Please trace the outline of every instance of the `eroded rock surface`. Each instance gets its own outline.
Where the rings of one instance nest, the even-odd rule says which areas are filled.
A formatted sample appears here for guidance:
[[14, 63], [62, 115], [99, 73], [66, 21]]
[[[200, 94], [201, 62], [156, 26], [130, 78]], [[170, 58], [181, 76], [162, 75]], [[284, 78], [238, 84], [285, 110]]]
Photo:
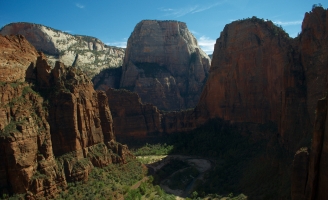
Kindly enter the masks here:
[[113, 124], [116, 136], [122, 138], [144, 138], [158, 136], [164, 133], [168, 133], [183, 132], [192, 130], [198, 126], [199, 124], [196, 119], [196, 113], [193, 109], [177, 112], [174, 111], [168, 112], [159, 111], [157, 107], [151, 104], [143, 104], [137, 93], [132, 92], [125, 90], [108, 89], [106, 93], [108, 97], [108, 101], [111, 108], [113, 119]]
[[75, 65], [83, 70], [91, 78], [96, 74], [98, 74], [102, 69], [112, 67], [118, 67], [122, 65], [124, 56], [124, 49], [122, 48], [105, 45], [103, 42], [96, 38], [87, 36], [74, 35], [48, 27], [42, 25], [27, 23], [13, 23], [5, 26], [0, 30], [0, 34], [5, 35], [15, 35], [17, 34], [24, 35], [27, 40], [39, 51], [44, 52], [47, 56], [49, 64], [54, 67], [56, 61], [60, 61], [67, 66]]
[[151, 103], [156, 106], [161, 110], [177, 110], [194, 107], [198, 101], [201, 92], [208, 75], [208, 71], [210, 67], [210, 59], [199, 47], [195, 38], [189, 31], [185, 23], [174, 21], [167, 21], [145, 20], [137, 24], [128, 41], [126, 52], [122, 68], [122, 75], [120, 88], [124, 88], [138, 93], [143, 103]]
[[273, 122], [277, 127], [280, 136], [280, 141], [294, 152], [298, 143], [309, 131], [308, 113], [306, 107], [306, 93], [305, 89], [306, 85], [304, 73], [302, 66], [299, 60], [299, 55], [298, 48], [293, 39], [288, 36], [282, 29], [276, 26], [270, 21], [264, 21], [254, 17], [249, 19], [234, 22], [226, 26], [220, 36], [217, 40], [215, 46], [210, 74], [199, 103], [197, 106], [206, 118], [213, 118], [218, 117], [231, 122], [248, 122], [262, 124]]
[[0, 83], [0, 179], [0, 195], [7, 194], [24, 193], [26, 198], [30, 199], [47, 197], [52, 198], [60, 191], [66, 188], [68, 181], [79, 181], [88, 179], [88, 175], [94, 166], [102, 167], [112, 163], [125, 163], [128, 156], [132, 156], [126, 146], [116, 142], [112, 125], [112, 118], [106, 94], [100, 91], [96, 92], [90, 79], [78, 69], [74, 67], [67, 67], [62, 63], [56, 62], [54, 69], [47, 62], [47, 58], [42, 52], [38, 52], [23, 36], [0, 36], [0, 56], [0, 65], [5, 67], [0, 68], [0, 74], [10, 74], [18, 76], [9, 76]]
[[38, 54], [34, 47], [21, 35], [13, 36], [4, 36], [6, 37], [0, 35], [0, 45], [1, 49], [0, 54], [0, 68], [1, 72], [0, 77], [0, 82], [4, 82], [25, 81], [26, 78], [31, 78], [33, 75], [29, 69], [30, 68], [34, 68], [37, 60]]

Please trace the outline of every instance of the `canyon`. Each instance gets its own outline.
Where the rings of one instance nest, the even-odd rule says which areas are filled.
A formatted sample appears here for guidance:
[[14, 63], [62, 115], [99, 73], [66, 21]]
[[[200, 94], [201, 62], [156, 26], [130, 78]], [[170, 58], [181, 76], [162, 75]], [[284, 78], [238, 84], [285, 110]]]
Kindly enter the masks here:
[[[292, 175], [291, 180], [287, 181], [292, 184], [291, 195], [292, 199], [322, 199], [325, 195], [326, 181], [324, 168], [325, 164], [325, 107], [326, 103], [320, 103], [316, 113], [315, 110], [318, 100], [325, 96], [327, 88], [327, 32], [327, 11], [321, 7], [315, 7], [311, 12], [306, 13], [302, 25], [302, 31], [297, 38], [290, 38], [282, 29], [271, 22], [254, 17], [243, 20], [238, 20], [227, 25], [216, 42], [211, 65], [209, 76], [196, 107], [187, 111], [175, 112], [164, 112], [160, 111], [152, 105], [141, 103], [137, 95], [123, 91], [107, 90], [118, 99], [111, 99], [109, 104], [114, 108], [122, 107], [113, 113], [114, 122], [121, 137], [150, 137], [156, 133], [168, 133], [189, 131], [202, 126], [207, 120], [219, 118], [238, 128], [242, 137], [247, 136], [252, 141], [260, 141], [264, 139], [267, 153], [281, 148], [282, 155], [275, 161], [273, 157], [268, 162], [279, 162], [278, 166], [268, 166], [272, 168], [276, 168], [280, 174], [285, 174], [280, 177]], [[131, 101], [140, 103], [131, 105]], [[132, 112], [127, 112], [124, 108], [128, 108]], [[287, 165], [283, 170], [280, 165]], [[128, 121], [135, 121], [135, 123], [128, 123]], [[315, 113], [318, 115], [316, 120]]]
[[0, 69], [2, 74], [9, 74], [17, 76], [7, 76], [5, 80], [1, 82], [1, 100], [0, 109], [1, 113], [0, 126], [1, 131], [0, 140], [1, 147], [0, 154], [1, 164], [0, 169], [1, 173], [0, 184], [2, 194], [25, 194], [27, 199], [46, 197], [50, 198], [56, 196], [58, 192], [67, 187], [67, 182], [82, 180], [86, 181], [91, 170], [95, 167], [102, 167], [114, 163], [125, 163], [125, 159], [132, 156], [125, 145], [120, 144], [115, 141], [111, 114], [109, 109], [107, 97], [104, 92], [94, 90], [91, 80], [77, 68], [67, 67], [62, 63], [56, 62], [54, 69], [47, 62], [47, 58], [42, 52], [38, 52], [22, 35], [16, 36], [0, 36], [1, 59], [6, 58]]
[[[116, 142], [116, 138], [139, 140], [182, 132], [188, 136], [189, 132], [205, 125], [209, 120], [220, 119], [222, 124], [217, 123], [218, 129], [233, 128], [238, 131], [238, 138], [247, 138], [247, 143], [264, 145], [261, 154], [249, 158], [255, 165], [263, 162], [263, 171], [274, 171], [275, 180], [260, 179], [254, 185], [256, 187], [268, 182], [285, 184], [287, 193], [281, 193], [279, 188], [275, 190], [272, 198], [315, 199], [322, 199], [327, 196], [327, 163], [326, 159], [327, 147], [326, 137], [327, 103], [326, 95], [327, 89], [328, 10], [319, 6], [306, 13], [302, 25], [302, 31], [297, 38], [290, 38], [284, 30], [269, 21], [254, 17], [242, 20], [238, 20], [226, 25], [216, 42], [210, 66], [208, 56], [204, 54], [184, 23], [173, 21], [165, 21], [145, 20], [138, 23], [129, 39], [121, 69], [112, 69], [104, 71], [93, 79], [95, 84], [77, 67], [66, 67], [64, 63], [56, 62], [52, 65], [47, 63], [48, 56], [36, 50], [23, 36], [0, 36], [0, 61], [1, 79], [0, 92], [1, 167], [0, 188], [10, 193], [27, 193], [28, 198], [53, 197], [71, 181], [87, 180], [92, 168], [106, 166], [112, 163], [125, 163], [126, 157], [132, 157], [126, 146]], [[242, 175], [246, 177], [253, 165], [248, 165], [243, 168]], [[106, 91], [95, 91], [93, 87], [100, 88]], [[261, 199], [261, 194], [251, 197]]]

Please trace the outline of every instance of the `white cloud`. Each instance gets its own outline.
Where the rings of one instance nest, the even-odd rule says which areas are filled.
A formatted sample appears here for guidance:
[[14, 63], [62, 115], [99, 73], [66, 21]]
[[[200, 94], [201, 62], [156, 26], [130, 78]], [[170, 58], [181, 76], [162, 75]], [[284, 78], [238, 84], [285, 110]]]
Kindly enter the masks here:
[[162, 8], [164, 7], [158, 9], [165, 12], [172, 11], [174, 10], [171, 8]]
[[106, 45], [119, 47], [124, 48], [126, 48], [127, 44], [127, 41], [114, 41], [116, 42], [111, 42], [105, 43]]
[[223, 3], [224, 2], [220, 2], [210, 5], [198, 7], [199, 8], [194, 11], [191, 13], [196, 13], [204, 11], [212, 8], [218, 5]]
[[296, 20], [298, 21], [289, 21], [285, 22], [279, 21], [274, 21], [272, 22], [278, 25], [286, 26], [293, 25], [298, 25], [302, 24], [302, 21], [300, 20]]
[[212, 54], [214, 50], [214, 45], [216, 41], [217, 40], [211, 39], [210, 38], [205, 36], [201, 36], [198, 40], [198, 44], [204, 52], [208, 54]]
[[85, 6], [79, 3], [74, 4], [78, 7], [78, 8], [83, 9]]
[[192, 14], [202, 12], [224, 3], [227, 1], [225, 0], [223, 1], [221, 1], [214, 4], [208, 5], [196, 5], [188, 6], [181, 8], [174, 9], [172, 8], [159, 8], [159, 10], [167, 13], [166, 16], [171, 16], [180, 17], [188, 14]]
[[188, 7], [177, 9], [173, 9], [169, 15], [174, 15], [172, 16], [180, 17], [188, 14], [194, 12], [192, 11], [196, 10], [197, 6], [188, 6]]

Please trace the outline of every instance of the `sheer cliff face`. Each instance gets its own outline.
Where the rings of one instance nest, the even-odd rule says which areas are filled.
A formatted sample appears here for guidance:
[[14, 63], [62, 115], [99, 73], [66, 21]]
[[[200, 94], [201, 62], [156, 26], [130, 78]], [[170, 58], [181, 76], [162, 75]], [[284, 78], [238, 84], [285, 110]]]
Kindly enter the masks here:
[[[328, 43], [328, 11], [320, 7], [316, 7], [310, 12], [305, 14], [304, 20], [302, 24], [302, 32], [298, 40], [301, 53], [301, 60], [305, 71], [307, 86], [307, 108], [309, 113], [311, 124], [313, 124], [312, 146], [309, 150], [301, 149], [295, 155], [293, 165], [292, 188], [292, 192], [291, 193], [292, 199], [307, 199], [311, 200], [320, 199], [325, 199], [328, 194], [327, 190], [328, 186], [328, 162], [327, 158], [328, 152], [328, 137], [327, 126], [328, 122], [327, 111], [327, 73], [328, 59], [327, 55]], [[312, 111], [316, 108], [315, 112]]]
[[195, 106], [198, 100], [204, 84], [207, 78], [210, 65], [210, 59], [198, 46], [195, 38], [189, 31], [185, 23], [173, 21], [150, 21], [146, 20], [137, 24], [128, 41], [127, 47], [122, 70], [122, 75], [120, 87], [124, 88], [137, 92], [144, 103], [152, 103], [160, 109], [167, 110], [176, 110]]
[[302, 54], [301, 59], [303, 65], [307, 80], [307, 94], [308, 110], [310, 114], [312, 125], [314, 122], [314, 112], [316, 105], [317, 100], [325, 96], [326, 88], [327, 84], [328, 62], [328, 56], [327, 58], [328, 50], [328, 12], [321, 7], [317, 7], [310, 12], [306, 13], [302, 24], [302, 33], [299, 40], [300, 44], [300, 50]]
[[24, 36], [38, 51], [42, 51], [47, 55], [49, 64], [54, 67], [56, 61], [60, 61], [69, 66], [73, 64], [81, 68], [89, 77], [93, 77], [94, 75], [99, 73], [102, 69], [110, 67], [117, 67], [122, 66], [124, 54], [124, 48], [112, 47], [106, 45], [98, 39], [93, 37], [73, 35], [57, 30], [41, 25], [26, 23], [13, 23], [3, 27], [0, 31], [0, 34], [4, 35], [19, 34]]
[[[269, 122], [274, 122], [278, 128], [283, 141], [287, 144], [297, 137], [298, 140], [306, 134], [307, 129], [305, 95], [305, 82], [303, 70], [299, 60], [299, 55], [292, 39], [282, 30], [274, 25], [269, 21], [264, 21], [254, 17], [247, 20], [237, 21], [227, 25], [216, 42], [211, 66], [210, 75], [202, 94], [198, 107], [206, 118], [212, 118], [219, 117], [232, 122], [249, 122], [263, 124]], [[295, 124], [300, 124], [301, 127], [295, 127]]]
[[[282, 95], [284, 71], [284, 66], [288, 65], [290, 61], [290, 55], [288, 55], [288, 48], [291, 44], [290, 40], [284, 35], [275, 36], [272, 29], [274, 25], [269, 22], [263, 22], [254, 18], [254, 20], [237, 21], [227, 25], [216, 42], [214, 51], [210, 76], [203, 93], [201, 102], [205, 101], [211, 117], [217, 116], [226, 120], [239, 121], [237, 122], [248, 121], [262, 123], [269, 120], [273, 121], [277, 121], [280, 116], [280, 108], [282, 99]], [[271, 112], [262, 112], [266, 110]]]
[[0, 52], [0, 68], [1, 72], [0, 77], [0, 82], [4, 82], [25, 81], [26, 78], [31, 78], [33, 75], [29, 69], [30, 68], [34, 69], [38, 55], [38, 54], [34, 47], [22, 36], [8, 36], [4, 37], [0, 35], [0, 46], [4, 50]]
[[23, 36], [0, 36], [0, 41], [6, 41], [0, 43], [0, 52], [6, 52], [10, 55], [0, 55], [0, 65], [9, 65], [0, 69], [0, 74], [6, 74], [9, 69], [12, 73], [18, 70], [17, 75], [1, 81], [0, 86], [0, 188], [0, 194], [25, 193], [27, 198], [54, 197], [59, 190], [64, 189], [69, 181], [87, 180], [89, 173], [94, 166], [102, 167], [112, 163], [125, 163], [125, 157], [129, 155], [126, 146], [116, 143], [112, 125], [112, 118], [107, 97], [104, 92], [96, 92], [89, 78], [80, 71], [73, 67], [67, 67], [62, 63], [57, 62], [53, 70], [48, 64], [45, 55], [36, 51]]

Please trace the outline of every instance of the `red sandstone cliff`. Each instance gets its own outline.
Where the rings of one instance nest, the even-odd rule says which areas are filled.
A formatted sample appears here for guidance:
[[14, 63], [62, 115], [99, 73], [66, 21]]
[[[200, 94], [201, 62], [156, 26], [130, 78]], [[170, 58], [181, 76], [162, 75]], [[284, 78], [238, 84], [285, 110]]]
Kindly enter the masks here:
[[217, 40], [215, 45], [209, 78], [206, 84], [197, 107], [203, 113], [202, 116], [206, 118], [213, 118], [218, 117], [233, 122], [248, 122], [261, 124], [272, 122], [276, 124], [279, 129], [280, 140], [289, 148], [290, 147], [295, 150], [295, 140], [299, 141], [308, 132], [306, 106], [305, 79], [303, 70], [299, 60], [299, 54], [293, 40], [285, 32], [270, 21], [266, 21], [254, 18], [234, 22], [226, 26]]
[[0, 37], [0, 44], [1, 48], [0, 55], [0, 68], [1, 72], [0, 77], [0, 81], [2, 82], [25, 81], [25, 78], [31, 78], [33, 75], [29, 69], [34, 68], [35, 66], [38, 55], [37, 51], [35, 49], [23, 36], [19, 35], [20, 36], [10, 36]]
[[328, 122], [327, 111], [327, 97], [319, 100], [317, 106], [314, 127], [311, 149], [303, 148], [301, 149], [295, 154], [293, 163], [292, 186], [291, 195], [293, 200], [305, 199], [312, 200], [321, 199], [325, 199], [328, 194], [327, 187], [328, 189], [328, 174], [327, 170], [328, 166], [328, 162], [327, 158], [328, 152], [328, 140], [327, 142], [328, 131], [326, 128]]
[[174, 112], [163, 112], [157, 109], [157, 107], [150, 104], [142, 104], [141, 100], [137, 93], [131, 92], [126, 90], [122, 90], [108, 89], [106, 93], [108, 97], [108, 102], [111, 108], [113, 119], [113, 126], [117, 137], [125, 138], [129, 138], [133, 137], [140, 138], [150, 137], [156, 135], [164, 133], [185, 132], [194, 129], [196, 126], [195, 114], [193, 109], [186, 111]]
[[[302, 32], [299, 38], [300, 46], [300, 50], [302, 53], [301, 59], [307, 80], [307, 107], [311, 124], [314, 124], [312, 139], [312, 145], [310, 149], [306, 151], [299, 151], [295, 154], [293, 164], [292, 188], [291, 193], [292, 199], [309, 199], [313, 200], [318, 199], [325, 199], [328, 195], [327, 191], [328, 185], [328, 178], [327, 169], [328, 165], [327, 156], [327, 119], [327, 73], [328, 59], [327, 55], [328, 43], [328, 10], [326, 10], [321, 7], [316, 7], [310, 12], [305, 14], [304, 20], [302, 24]], [[322, 96], [326, 96], [324, 99], [320, 99]], [[316, 112], [313, 111], [316, 105]], [[318, 103], [314, 104], [319, 99]]]
[[[9, 65], [0, 69], [1, 74], [17, 72], [17, 77], [11, 76], [0, 84], [0, 158], [1, 162], [0, 169], [0, 193], [26, 193], [27, 198], [53, 197], [60, 190], [66, 187], [68, 181], [87, 180], [89, 173], [94, 166], [99, 167], [105, 166], [111, 163], [124, 163], [129, 153], [126, 146], [115, 142], [114, 134], [112, 126], [112, 118], [107, 97], [104, 92], [96, 92], [91, 82], [83, 73], [72, 67], [66, 67], [61, 63], [57, 62], [55, 68], [51, 69], [42, 53], [38, 54], [34, 48], [21, 36], [0, 36], [0, 51], [4, 55], [0, 55], [1, 65]], [[26, 79], [29, 83], [23, 82]]]
[[301, 60], [304, 70], [306, 78], [307, 91], [307, 108], [310, 115], [311, 124], [314, 124], [314, 119], [315, 117], [314, 112], [316, 105], [317, 100], [325, 96], [327, 82], [328, 64], [328, 11], [321, 7], [315, 7], [310, 13], [306, 12], [302, 25], [302, 31], [298, 41], [301, 54]]

